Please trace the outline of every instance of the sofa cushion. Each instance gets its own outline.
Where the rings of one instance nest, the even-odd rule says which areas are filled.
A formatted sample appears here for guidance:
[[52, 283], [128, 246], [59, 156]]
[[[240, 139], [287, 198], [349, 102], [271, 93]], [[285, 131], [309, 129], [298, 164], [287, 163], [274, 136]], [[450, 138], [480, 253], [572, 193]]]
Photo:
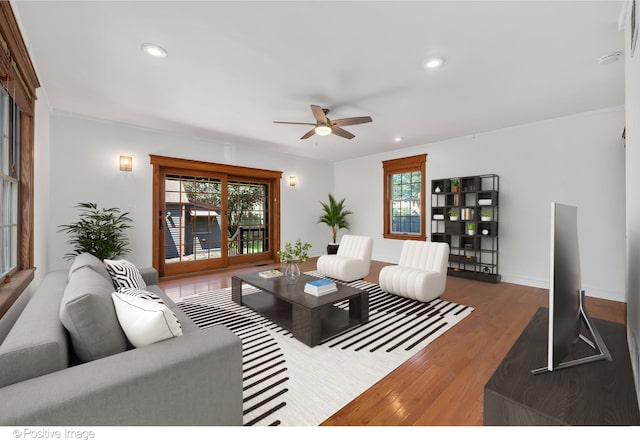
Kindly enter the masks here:
[[137, 267], [132, 263], [126, 260], [111, 260], [105, 259], [104, 262], [107, 271], [110, 275], [114, 286], [117, 290], [121, 288], [135, 288], [144, 289], [146, 288], [146, 284]]
[[104, 263], [100, 259], [89, 253], [83, 253], [76, 256], [73, 261], [68, 274], [69, 279], [76, 270], [82, 267], [90, 267], [99, 274], [103, 276], [108, 280], [111, 281], [111, 276], [108, 272]]
[[58, 310], [67, 280], [67, 271], [56, 271], [47, 274], [29, 301], [0, 346], [0, 388], [29, 379], [63, 369], [69, 366], [69, 346], [66, 332], [58, 317]]
[[80, 361], [87, 362], [124, 351], [127, 346], [127, 340], [120, 327], [111, 298], [111, 294], [114, 289], [112, 283], [88, 266], [79, 268], [73, 273], [65, 289], [59, 312], [60, 320], [69, 333], [75, 354]]
[[182, 335], [181, 325], [176, 316], [157, 295], [141, 290], [133, 291], [129, 289], [128, 293], [120, 292], [112, 292], [112, 298], [119, 322], [129, 341], [135, 347], [140, 347], [174, 337]]

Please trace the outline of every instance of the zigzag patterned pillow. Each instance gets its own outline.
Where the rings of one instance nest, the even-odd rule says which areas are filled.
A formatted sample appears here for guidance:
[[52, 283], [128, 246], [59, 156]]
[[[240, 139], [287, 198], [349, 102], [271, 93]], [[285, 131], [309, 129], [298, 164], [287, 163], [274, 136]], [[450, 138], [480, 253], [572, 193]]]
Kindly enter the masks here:
[[131, 288], [146, 289], [146, 284], [137, 267], [133, 264], [126, 260], [111, 260], [105, 259], [104, 262], [107, 270], [111, 277], [114, 286], [117, 290], [121, 288]]

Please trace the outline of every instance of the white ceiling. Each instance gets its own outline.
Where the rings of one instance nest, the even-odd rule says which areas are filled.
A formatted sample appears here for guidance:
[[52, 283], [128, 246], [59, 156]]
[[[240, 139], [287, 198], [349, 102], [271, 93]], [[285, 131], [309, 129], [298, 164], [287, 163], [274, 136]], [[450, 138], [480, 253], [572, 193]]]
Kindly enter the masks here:
[[[184, 133], [230, 145], [249, 145], [315, 158], [338, 160], [449, 139], [555, 117], [624, 104], [624, 60], [602, 66], [597, 63], [599, 56], [624, 49], [623, 33], [617, 30], [623, 1], [454, 1], [368, 2], [316, 1], [312, 2], [130, 1], [13, 1], [13, 6], [25, 33], [40, 80], [55, 111], [75, 113], [141, 126]], [[329, 108], [332, 119], [370, 115], [374, 122], [346, 128], [357, 136], [350, 141], [333, 135], [299, 140], [309, 127], [273, 124], [273, 120], [313, 122], [310, 103]], [[166, 59], [152, 59], [141, 51], [142, 43], [155, 43], [167, 49]], [[421, 67], [426, 58], [436, 55], [446, 58], [443, 68], [429, 72]]]

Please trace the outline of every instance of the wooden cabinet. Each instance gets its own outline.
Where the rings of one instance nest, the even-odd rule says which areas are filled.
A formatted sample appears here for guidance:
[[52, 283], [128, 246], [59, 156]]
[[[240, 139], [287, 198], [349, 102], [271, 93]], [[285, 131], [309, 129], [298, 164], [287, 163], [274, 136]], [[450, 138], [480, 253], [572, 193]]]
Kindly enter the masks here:
[[447, 242], [450, 247], [448, 275], [468, 278], [497, 283], [501, 280], [498, 268], [499, 198], [499, 176], [493, 174], [431, 180], [431, 242]]
[[[598, 425], [602, 426], [619, 425], [640, 425], [640, 414], [624, 324], [597, 319], [593, 320], [612, 356], [612, 361], [604, 360], [542, 374], [532, 374], [530, 370], [547, 365], [548, 308], [540, 308], [486, 384], [484, 391], [484, 425], [498, 426], [511, 425]], [[576, 345], [575, 358], [593, 354], [593, 350], [580, 339]]]

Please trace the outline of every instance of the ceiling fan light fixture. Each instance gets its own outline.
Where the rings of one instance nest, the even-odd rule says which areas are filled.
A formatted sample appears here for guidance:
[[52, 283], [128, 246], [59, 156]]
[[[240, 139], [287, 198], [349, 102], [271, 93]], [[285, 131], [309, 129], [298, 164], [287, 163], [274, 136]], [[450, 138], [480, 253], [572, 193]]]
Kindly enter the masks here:
[[146, 43], [142, 45], [142, 50], [147, 54], [154, 57], [159, 58], [163, 58], [167, 57], [167, 51], [161, 47], [153, 44]]
[[434, 69], [439, 67], [443, 65], [444, 61], [444, 59], [440, 57], [429, 58], [425, 63], [424, 66], [425, 69]]
[[332, 133], [332, 128], [326, 125], [317, 125], [314, 130], [317, 135], [322, 136], [326, 136]]

